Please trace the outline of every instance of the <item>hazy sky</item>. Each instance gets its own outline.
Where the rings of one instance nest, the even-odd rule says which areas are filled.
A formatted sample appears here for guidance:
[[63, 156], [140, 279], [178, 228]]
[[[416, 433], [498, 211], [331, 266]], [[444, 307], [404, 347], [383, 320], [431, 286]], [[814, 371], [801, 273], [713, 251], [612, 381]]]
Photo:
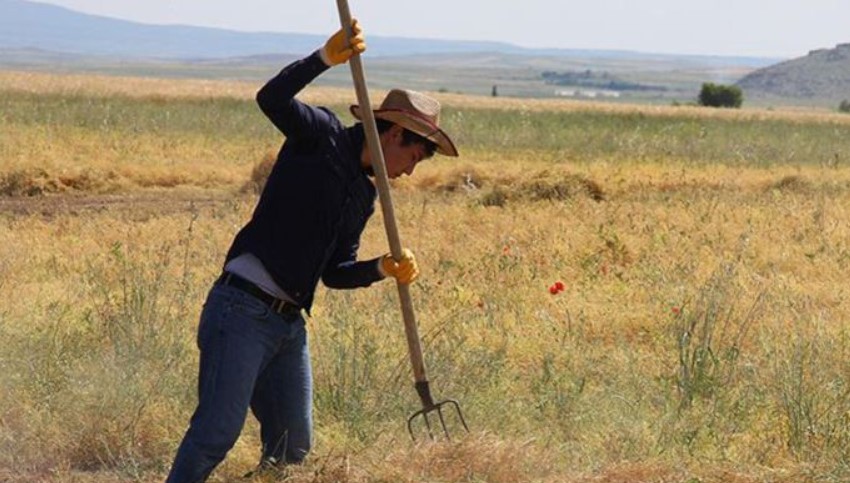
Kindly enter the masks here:
[[[850, 42], [850, 0], [511, 0], [438, 0], [422, 1], [400, 0], [348, 0], [352, 13], [361, 20], [367, 35], [397, 36], [462, 40], [498, 40], [522, 46], [586, 49], [622, 49], [646, 52], [785, 57], [798, 57], [815, 48], [832, 48], [838, 43]], [[41, 0], [85, 12], [149, 23], [208, 26], [247, 31], [297, 32], [323, 34], [333, 31], [339, 24], [335, 0]]]

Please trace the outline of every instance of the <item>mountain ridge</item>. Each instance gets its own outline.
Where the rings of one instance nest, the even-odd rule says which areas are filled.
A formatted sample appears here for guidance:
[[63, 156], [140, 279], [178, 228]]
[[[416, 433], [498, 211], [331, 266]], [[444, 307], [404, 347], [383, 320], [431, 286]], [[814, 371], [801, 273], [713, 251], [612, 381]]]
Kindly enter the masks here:
[[[833, 49], [819, 49], [797, 59], [763, 57], [654, 53], [625, 50], [528, 48], [498, 41], [469, 41], [375, 36], [369, 35], [370, 84], [380, 87], [402, 85], [423, 90], [441, 90], [488, 95], [498, 85], [499, 94], [523, 97], [571, 96], [576, 97], [612, 96], [624, 100], [655, 103], [694, 102], [702, 82], [735, 83], [744, 90], [745, 104], [779, 104], [833, 106], [850, 96], [850, 44], [840, 44]], [[246, 79], [261, 80], [291, 60], [309, 54], [325, 42], [325, 35], [277, 32], [250, 32], [186, 25], [155, 25], [78, 12], [68, 8], [29, 0], [0, 0], [0, 68], [48, 71], [81, 72], [150, 76]], [[332, 85], [349, 85], [348, 72], [331, 70], [319, 81]], [[591, 83], [569, 85], [564, 79], [597, 79]], [[616, 89], [631, 85], [634, 89]]]
[[[95, 55], [116, 55], [170, 59], [193, 58], [223, 58], [275, 53], [302, 54], [312, 51], [325, 42], [323, 35], [296, 33], [249, 32], [185, 25], [155, 25], [78, 12], [64, 7], [26, 0], [0, 0], [0, 49], [37, 48], [48, 51]], [[566, 56], [576, 58], [625, 58], [640, 59], [663, 58], [692, 59], [704, 64], [762, 66], [770, 64], [782, 59], [762, 57], [648, 53], [627, 50], [534, 48], [521, 47], [506, 42], [486, 41], [471, 41], [369, 36], [370, 56], [396, 56], [447, 53], [493, 52], [541, 56]]]
[[794, 99], [804, 101], [816, 99], [822, 102], [828, 102], [836, 105], [843, 100], [850, 99], [850, 43], [843, 43], [830, 48], [812, 50], [805, 56], [789, 60], [753, 71], [738, 81], [737, 85], [743, 89], [748, 96], [764, 99], [778, 98], [783, 99]]

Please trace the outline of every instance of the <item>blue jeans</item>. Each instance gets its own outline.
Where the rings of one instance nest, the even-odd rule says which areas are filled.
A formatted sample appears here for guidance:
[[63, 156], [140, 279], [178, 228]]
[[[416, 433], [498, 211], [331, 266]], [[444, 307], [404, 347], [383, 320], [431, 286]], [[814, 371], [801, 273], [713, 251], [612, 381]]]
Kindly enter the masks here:
[[275, 314], [261, 301], [235, 287], [216, 285], [211, 289], [201, 315], [197, 340], [200, 351], [200, 364], [198, 384], [199, 401], [173, 463], [167, 482], [203, 482], [235, 443], [244, 425], [249, 407], [260, 423], [263, 457], [286, 463], [300, 463], [310, 450], [312, 435], [312, 378], [304, 317], [299, 313]]

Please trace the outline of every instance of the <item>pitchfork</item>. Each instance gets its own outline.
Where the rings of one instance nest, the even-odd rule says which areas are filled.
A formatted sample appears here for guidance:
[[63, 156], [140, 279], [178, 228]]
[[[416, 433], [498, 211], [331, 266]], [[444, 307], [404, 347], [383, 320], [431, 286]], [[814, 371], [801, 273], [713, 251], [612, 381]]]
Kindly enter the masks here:
[[[363, 65], [359, 55], [355, 53], [349, 60], [359, 105], [361, 106], [362, 120], [374, 171], [391, 253], [397, 261], [401, 259], [402, 247], [395, 219], [384, 158], [380, 143], [379, 136], [367, 89]], [[447, 407], [453, 409], [465, 430], [469, 430], [459, 405], [456, 400], [446, 400], [434, 403], [427, 379], [413, 306], [408, 285], [397, 283], [409, 352], [415, 378], [415, 387], [422, 404], [422, 409], [414, 413], [408, 420], [408, 430], [412, 438], [416, 439], [413, 428], [414, 421], [420, 418], [424, 421], [429, 437], [434, 440], [429, 415], [436, 413], [446, 438], [451, 438], [442, 409]], [[336, 0], [342, 27], [346, 32], [349, 39], [352, 35], [351, 28], [352, 19], [347, 0]]]

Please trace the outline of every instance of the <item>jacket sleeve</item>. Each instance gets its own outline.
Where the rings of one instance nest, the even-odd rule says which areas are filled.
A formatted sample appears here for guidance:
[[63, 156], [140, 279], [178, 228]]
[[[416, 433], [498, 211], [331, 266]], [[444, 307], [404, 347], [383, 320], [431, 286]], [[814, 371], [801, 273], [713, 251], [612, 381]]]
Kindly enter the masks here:
[[366, 287], [385, 278], [378, 272], [378, 258], [364, 261], [357, 261], [357, 254], [359, 247], [359, 236], [337, 245], [337, 248], [322, 275], [322, 281], [327, 287], [337, 289], [346, 289]]
[[326, 132], [333, 123], [337, 122], [335, 116], [326, 109], [317, 108], [298, 101], [295, 97], [304, 87], [329, 68], [322, 60], [318, 50], [308, 57], [294, 62], [285, 67], [280, 73], [269, 81], [258, 91], [256, 99], [261, 110], [282, 133], [288, 138], [300, 138], [311, 137]]

